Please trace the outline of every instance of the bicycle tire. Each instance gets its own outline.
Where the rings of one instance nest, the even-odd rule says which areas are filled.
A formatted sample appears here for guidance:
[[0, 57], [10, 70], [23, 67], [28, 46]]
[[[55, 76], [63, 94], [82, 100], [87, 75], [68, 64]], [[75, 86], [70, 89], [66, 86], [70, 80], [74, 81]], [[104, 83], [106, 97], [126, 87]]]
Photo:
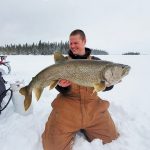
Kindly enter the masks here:
[[1, 98], [4, 94], [5, 96], [7, 92], [10, 91], [10, 95], [9, 99], [3, 108], [0, 108], [0, 112], [2, 112], [8, 105], [12, 97], [13, 93], [13, 92], [10, 88], [6, 90], [0, 95]]

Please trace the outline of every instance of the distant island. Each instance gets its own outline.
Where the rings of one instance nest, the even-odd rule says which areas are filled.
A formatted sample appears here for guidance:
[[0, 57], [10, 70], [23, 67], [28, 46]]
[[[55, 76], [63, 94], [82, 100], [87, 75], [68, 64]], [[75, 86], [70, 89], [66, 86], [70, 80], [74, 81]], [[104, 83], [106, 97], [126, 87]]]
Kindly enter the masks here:
[[123, 55], [140, 55], [140, 53], [138, 52], [128, 52], [126, 53], [121, 54]]

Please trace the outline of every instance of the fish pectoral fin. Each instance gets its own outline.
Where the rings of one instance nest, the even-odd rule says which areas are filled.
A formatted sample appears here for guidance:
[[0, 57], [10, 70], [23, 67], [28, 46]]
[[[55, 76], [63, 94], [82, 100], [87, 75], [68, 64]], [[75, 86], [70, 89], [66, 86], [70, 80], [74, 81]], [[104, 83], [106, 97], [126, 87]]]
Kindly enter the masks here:
[[56, 86], [58, 82], [58, 80], [52, 80], [50, 83], [50, 87], [49, 88], [50, 90], [56, 87]]
[[93, 93], [96, 92], [103, 91], [106, 87], [105, 82], [102, 82], [94, 84], [94, 88]]
[[63, 56], [61, 52], [57, 51], [54, 53], [54, 57], [55, 63], [60, 63], [67, 60], [68, 59], [64, 56]]
[[25, 96], [24, 105], [25, 110], [26, 112], [29, 107], [30, 107], [32, 100], [32, 94], [30, 95], [28, 95], [28, 86], [24, 86], [26, 87], [21, 88], [19, 91], [20, 94], [24, 96]]
[[36, 97], [36, 100], [39, 100], [43, 91], [43, 88], [37, 87], [39, 88], [34, 88], [34, 92]]

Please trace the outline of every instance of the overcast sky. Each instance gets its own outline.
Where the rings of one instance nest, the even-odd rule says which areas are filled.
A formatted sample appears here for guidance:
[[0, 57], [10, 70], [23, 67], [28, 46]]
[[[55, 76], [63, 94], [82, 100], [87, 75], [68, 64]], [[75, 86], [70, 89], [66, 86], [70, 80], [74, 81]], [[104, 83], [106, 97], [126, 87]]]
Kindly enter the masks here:
[[136, 51], [150, 53], [150, 0], [0, 0], [0, 45], [11, 44], [26, 43], [38, 43], [39, 40], [42, 40], [43, 42], [66, 41], [68, 40], [70, 32], [75, 29], [81, 29], [85, 31], [87, 38], [87, 46], [93, 48], [102, 49], [107, 51], [111, 53], [120, 52]]

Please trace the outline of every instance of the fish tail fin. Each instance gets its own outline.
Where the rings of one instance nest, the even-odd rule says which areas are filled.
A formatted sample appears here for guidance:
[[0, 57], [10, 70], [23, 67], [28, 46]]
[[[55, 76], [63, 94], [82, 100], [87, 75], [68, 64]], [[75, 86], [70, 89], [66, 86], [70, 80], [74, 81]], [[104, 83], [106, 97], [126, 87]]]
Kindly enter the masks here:
[[39, 87], [35, 88], [34, 87], [34, 91], [36, 98], [37, 102], [39, 100], [43, 91], [43, 88]]
[[18, 91], [22, 94], [20, 95], [24, 95], [25, 96], [24, 105], [25, 110], [26, 112], [29, 107], [30, 107], [32, 100], [32, 94], [28, 94], [28, 86], [26, 86], [22, 88]]

